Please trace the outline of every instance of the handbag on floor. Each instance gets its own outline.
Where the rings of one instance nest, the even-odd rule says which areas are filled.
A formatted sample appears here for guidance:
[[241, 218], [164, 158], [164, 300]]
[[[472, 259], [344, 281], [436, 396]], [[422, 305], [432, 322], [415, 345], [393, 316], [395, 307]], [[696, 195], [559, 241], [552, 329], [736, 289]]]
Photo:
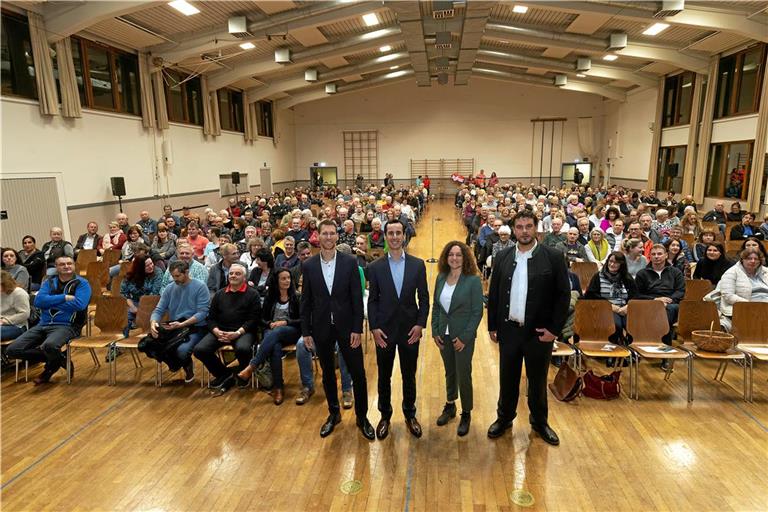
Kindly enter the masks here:
[[608, 375], [597, 376], [591, 369], [584, 374], [584, 385], [583, 394], [588, 397], [598, 399], [611, 400], [619, 397], [621, 389], [620, 380], [621, 370], [617, 370]]
[[188, 327], [172, 330], [159, 326], [157, 339], [149, 334], [140, 340], [137, 346], [137, 350], [144, 353], [149, 357], [158, 361], [167, 363], [171, 370], [176, 371], [182, 366], [176, 354], [176, 350], [183, 342], [187, 341], [193, 329]]
[[254, 373], [254, 377], [257, 381], [259, 388], [266, 389], [271, 389], [273, 385], [273, 377], [271, 367], [269, 363], [265, 362], [258, 367]]
[[553, 395], [560, 401], [568, 402], [574, 400], [582, 390], [583, 384], [582, 378], [571, 367], [566, 361], [563, 361], [552, 383], [548, 386]]

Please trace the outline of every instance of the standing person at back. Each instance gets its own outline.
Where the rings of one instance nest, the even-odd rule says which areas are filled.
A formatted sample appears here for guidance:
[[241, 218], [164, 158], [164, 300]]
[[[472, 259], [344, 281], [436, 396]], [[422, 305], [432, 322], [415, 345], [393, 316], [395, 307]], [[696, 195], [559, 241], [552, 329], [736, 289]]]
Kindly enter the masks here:
[[497, 418], [488, 431], [488, 438], [498, 438], [511, 428], [516, 413], [523, 362], [525, 362], [528, 385], [528, 403], [532, 428], [549, 444], [558, 445], [560, 439], [548, 423], [547, 374], [554, 341], [566, 322], [570, 300], [570, 283], [564, 257], [559, 251], [536, 243], [536, 216], [531, 212], [522, 209], [512, 220], [517, 242], [515, 246], [498, 254], [494, 262], [488, 296], [488, 329], [491, 340], [499, 343], [500, 359], [500, 393], [497, 410]]
[[385, 235], [389, 249], [387, 256], [376, 260], [368, 266], [369, 289], [368, 310], [369, 325], [375, 341], [378, 370], [379, 409], [381, 418], [376, 430], [377, 438], [382, 439], [387, 437], [392, 414], [391, 395], [391, 377], [396, 349], [399, 354], [401, 374], [403, 383], [403, 399], [402, 406], [408, 430], [417, 438], [422, 436], [422, 429], [416, 417], [416, 372], [420, 338], [426, 325], [429, 309], [429, 300], [424, 261], [404, 252], [405, 227], [399, 219], [387, 222]]
[[354, 399], [357, 425], [364, 437], [370, 440], [375, 438], [374, 430], [367, 418], [368, 398], [361, 339], [363, 324], [363, 304], [359, 270], [356, 259], [350, 255], [340, 253], [335, 249], [338, 238], [337, 226], [333, 220], [325, 219], [319, 225], [321, 252], [306, 260], [302, 265], [301, 328], [304, 345], [310, 350], [316, 349], [323, 373], [323, 385], [330, 414], [320, 430], [321, 438], [330, 435], [341, 419], [336, 378], [335, 347], [338, 341], [339, 350], [346, 363], [353, 380]]

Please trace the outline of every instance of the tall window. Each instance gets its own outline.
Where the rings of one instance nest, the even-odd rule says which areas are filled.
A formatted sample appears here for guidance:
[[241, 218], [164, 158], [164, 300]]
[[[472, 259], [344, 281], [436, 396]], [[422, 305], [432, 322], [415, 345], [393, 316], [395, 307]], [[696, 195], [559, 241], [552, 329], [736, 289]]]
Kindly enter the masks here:
[[27, 19], [3, 12], [1, 18], [0, 36], [2, 40], [0, 55], [1, 55], [1, 90], [3, 95], [11, 95], [37, 99], [37, 91], [35, 81], [35, 71], [28, 23]]
[[259, 101], [257, 110], [258, 118], [258, 122], [257, 131], [259, 136], [269, 137], [273, 137], [273, 116], [272, 101]]
[[171, 121], [191, 124], [203, 126], [201, 83], [199, 77], [189, 77], [177, 71], [167, 70], [165, 75], [166, 89], [166, 100], [169, 119]]
[[673, 191], [676, 193], [682, 193], [683, 169], [684, 169], [687, 146], [677, 146], [675, 147], [664, 147], [660, 148], [657, 170], [656, 190]]
[[221, 119], [221, 129], [226, 130], [244, 132], [243, 101], [242, 92], [236, 91], [229, 89], [220, 89], [218, 92], [220, 119]]
[[766, 58], [765, 45], [757, 45], [740, 52], [720, 59], [715, 110], [715, 118], [752, 113], [758, 111], [762, 76]]
[[695, 75], [693, 72], [685, 72], [674, 76], [667, 77], [665, 81], [663, 116], [662, 123], [663, 127], [682, 125], [688, 124], [690, 121]]
[[741, 141], [725, 143], [712, 144], [710, 152], [707, 181], [707, 196], [743, 199], [747, 198], [751, 167], [751, 158], [753, 147], [753, 141]]
[[371, 131], [343, 131], [343, 137], [344, 159], [344, 178], [347, 183], [352, 183], [358, 175], [362, 175], [366, 181], [376, 180], [378, 176], [378, 133], [375, 129]]

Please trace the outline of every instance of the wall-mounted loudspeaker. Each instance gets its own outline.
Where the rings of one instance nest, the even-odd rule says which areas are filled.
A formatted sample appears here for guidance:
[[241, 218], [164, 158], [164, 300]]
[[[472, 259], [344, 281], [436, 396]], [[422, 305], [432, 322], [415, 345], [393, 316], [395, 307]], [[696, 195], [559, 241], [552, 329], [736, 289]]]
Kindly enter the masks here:
[[233, 171], [231, 174], [231, 180], [233, 185], [239, 185], [240, 183], [240, 173], [237, 171]]
[[112, 191], [112, 195], [121, 197], [126, 195], [125, 182], [123, 177], [111, 177], [110, 179]]

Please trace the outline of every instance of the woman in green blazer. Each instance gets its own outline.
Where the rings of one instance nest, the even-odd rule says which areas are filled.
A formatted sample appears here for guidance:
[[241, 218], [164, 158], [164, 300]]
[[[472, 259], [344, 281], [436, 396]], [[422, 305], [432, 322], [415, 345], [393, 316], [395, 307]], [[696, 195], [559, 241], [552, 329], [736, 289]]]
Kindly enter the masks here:
[[483, 315], [483, 292], [477, 264], [470, 248], [462, 242], [452, 241], [447, 244], [442, 251], [438, 264], [438, 274], [434, 288], [432, 319], [432, 336], [440, 351], [445, 368], [447, 400], [442, 413], [437, 420], [437, 425], [442, 426], [448, 423], [456, 414], [455, 400], [460, 396], [462, 409], [461, 418], [457, 431], [458, 436], [463, 436], [468, 433], [471, 420], [471, 411], [473, 407], [472, 370], [472, 360], [477, 330]]

